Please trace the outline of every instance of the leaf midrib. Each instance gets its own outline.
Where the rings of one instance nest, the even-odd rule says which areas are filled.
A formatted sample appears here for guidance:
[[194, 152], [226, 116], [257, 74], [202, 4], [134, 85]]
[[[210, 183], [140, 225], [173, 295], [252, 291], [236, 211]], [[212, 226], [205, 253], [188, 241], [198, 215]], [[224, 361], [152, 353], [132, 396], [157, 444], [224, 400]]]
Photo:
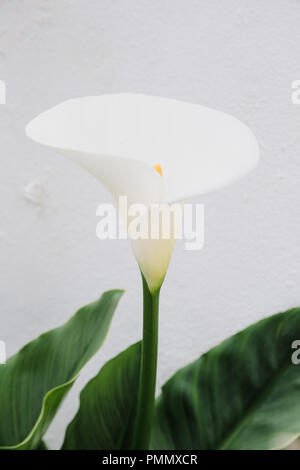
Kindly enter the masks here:
[[218, 450], [226, 450], [230, 444], [235, 439], [247, 422], [251, 419], [253, 415], [260, 406], [260, 405], [264, 403], [265, 398], [270, 392], [280, 376], [286, 371], [290, 364], [290, 356], [289, 358], [284, 360], [284, 361], [279, 367], [277, 371], [269, 380], [266, 385], [259, 393], [250, 406], [246, 409], [246, 413], [242, 416], [234, 426], [232, 426], [233, 430], [229, 432], [229, 433], [217, 447]]

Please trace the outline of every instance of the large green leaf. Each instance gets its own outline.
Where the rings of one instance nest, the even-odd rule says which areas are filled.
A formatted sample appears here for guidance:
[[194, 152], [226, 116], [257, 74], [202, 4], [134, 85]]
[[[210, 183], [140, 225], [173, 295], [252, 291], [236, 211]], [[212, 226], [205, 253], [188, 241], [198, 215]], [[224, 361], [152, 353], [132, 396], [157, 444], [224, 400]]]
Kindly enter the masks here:
[[293, 341], [300, 338], [300, 307], [267, 318], [251, 326], [220, 344], [191, 364], [177, 372], [165, 385], [157, 403], [155, 421], [153, 432], [152, 449], [265, 449], [282, 448], [295, 439], [300, 433], [300, 365], [293, 365], [291, 358], [293, 352], [292, 345]]
[[63, 399], [75, 380], [80, 370], [97, 351], [102, 344], [105, 338], [116, 307], [122, 294], [121, 290], [113, 290], [103, 294], [99, 300], [82, 308], [66, 323], [62, 326], [44, 334], [27, 345], [0, 367], [0, 449], [33, 449], [39, 446], [43, 435], [58, 409]]
[[62, 449], [89, 450], [112, 450], [129, 449], [131, 445], [132, 431], [132, 426], [135, 418], [140, 366], [141, 348], [141, 343], [136, 343], [107, 363], [100, 371], [87, 385], [80, 394], [80, 407], [75, 417], [68, 427]]

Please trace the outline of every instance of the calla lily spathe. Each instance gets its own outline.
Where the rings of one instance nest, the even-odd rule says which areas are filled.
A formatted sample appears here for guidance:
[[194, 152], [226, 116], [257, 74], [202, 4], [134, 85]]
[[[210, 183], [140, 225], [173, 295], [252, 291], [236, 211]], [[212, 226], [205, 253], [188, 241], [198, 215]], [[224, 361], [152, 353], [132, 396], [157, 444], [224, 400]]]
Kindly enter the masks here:
[[[205, 107], [160, 97], [154, 97], [141, 94], [120, 93], [74, 99], [66, 101], [44, 112], [30, 122], [26, 128], [27, 135], [36, 142], [51, 147], [81, 165], [102, 182], [118, 201], [119, 196], [127, 196], [129, 204], [136, 203], [150, 204], [157, 203], [181, 201], [222, 188], [244, 176], [256, 166], [259, 154], [257, 141], [249, 128], [230, 115]], [[162, 240], [132, 240], [133, 251], [150, 288], [155, 288], [163, 279], [171, 257], [174, 241], [171, 235], [169, 242]], [[158, 164], [163, 170], [163, 176], [153, 167]]]

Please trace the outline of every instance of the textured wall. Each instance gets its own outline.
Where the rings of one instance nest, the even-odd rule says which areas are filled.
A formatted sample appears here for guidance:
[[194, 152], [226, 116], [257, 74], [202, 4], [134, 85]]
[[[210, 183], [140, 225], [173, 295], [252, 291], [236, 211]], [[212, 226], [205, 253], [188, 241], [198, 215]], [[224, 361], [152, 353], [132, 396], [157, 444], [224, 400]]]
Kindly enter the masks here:
[[[198, 199], [206, 205], [206, 244], [202, 252], [186, 252], [182, 242], [177, 245], [162, 293], [159, 376], [160, 384], [178, 368], [227, 336], [263, 316], [300, 304], [299, 279], [300, 254], [299, 249], [300, 106], [291, 104], [291, 82], [299, 77], [300, 5], [297, 0], [189, 0], [76, 0], [0, 0], [0, 78], [7, 83], [7, 106], [0, 105], [1, 170], [0, 175], [0, 275], [1, 309], [0, 338], [6, 341], [9, 355], [42, 331], [60, 325], [80, 306], [96, 298], [105, 289], [117, 287], [127, 290], [113, 322], [110, 334], [101, 352], [91, 361], [68, 397], [47, 435], [48, 443], [55, 447], [61, 443], [64, 428], [76, 409], [78, 391], [105, 361], [140, 337], [141, 325], [141, 302], [139, 274], [127, 242], [97, 240], [95, 234], [97, 204], [112, 200], [106, 190], [86, 172], [49, 150], [39, 147], [25, 138], [23, 125], [40, 111], [70, 97], [120, 91], [136, 91], [166, 96], [208, 105], [233, 114], [247, 123], [257, 135], [261, 148], [261, 162], [257, 170], [244, 180], [218, 193]], [[43, 190], [38, 204], [31, 201], [28, 183], [38, 179]]]

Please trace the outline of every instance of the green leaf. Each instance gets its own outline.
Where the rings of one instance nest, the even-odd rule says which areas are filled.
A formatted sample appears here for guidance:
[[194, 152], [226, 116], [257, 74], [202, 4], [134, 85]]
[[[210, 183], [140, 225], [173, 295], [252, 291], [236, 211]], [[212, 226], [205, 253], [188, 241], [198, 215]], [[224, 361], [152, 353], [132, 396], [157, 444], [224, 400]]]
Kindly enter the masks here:
[[131, 445], [134, 418], [136, 413], [141, 353], [141, 343], [136, 343], [107, 363], [100, 371], [86, 386], [81, 393], [79, 410], [67, 429], [62, 449], [75, 450], [112, 450], [129, 449]]
[[45, 441], [42, 440], [38, 445], [35, 450], [40, 450], [45, 451], [43, 450], [48, 450], [47, 446], [45, 442]]
[[71, 387], [81, 369], [97, 351], [104, 341], [117, 305], [122, 294], [121, 290], [113, 290], [103, 294], [99, 300], [82, 308], [66, 323], [62, 326], [46, 333], [28, 344], [15, 355], [9, 359], [5, 365], [0, 366], [0, 449], [33, 449], [39, 447], [41, 439], [52, 420], [66, 394]]
[[157, 403], [152, 440], [152, 449], [267, 449], [282, 448], [294, 440], [300, 433], [300, 365], [293, 365], [291, 358], [293, 352], [292, 345], [293, 341], [300, 338], [300, 307], [267, 318], [251, 326], [220, 344], [191, 364], [177, 372], [165, 385]]

